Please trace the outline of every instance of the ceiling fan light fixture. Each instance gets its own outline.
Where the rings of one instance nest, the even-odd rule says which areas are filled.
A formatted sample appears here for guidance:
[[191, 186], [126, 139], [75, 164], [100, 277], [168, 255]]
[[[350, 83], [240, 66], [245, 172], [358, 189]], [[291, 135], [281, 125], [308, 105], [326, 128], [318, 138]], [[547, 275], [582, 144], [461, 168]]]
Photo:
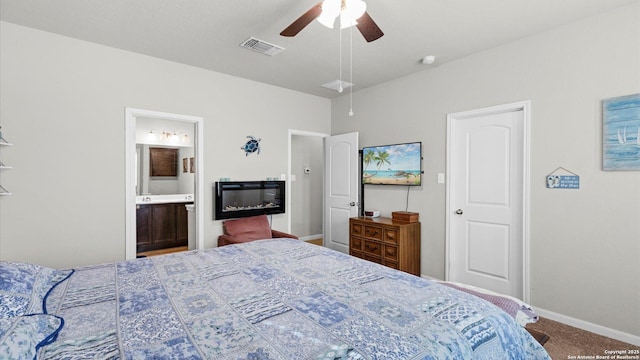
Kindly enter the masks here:
[[343, 11], [340, 15], [340, 27], [341, 29], [345, 29], [349, 27], [357, 25], [357, 23], [356, 19], [351, 18], [344, 12]]
[[363, 16], [366, 10], [366, 3], [362, 0], [345, 0], [345, 5], [342, 10], [341, 15], [353, 25], [357, 24], [356, 20]]
[[340, 15], [340, 25], [341, 29], [356, 25], [357, 25], [357, 21], [366, 11], [366, 3], [362, 0], [324, 0], [321, 6], [322, 12], [317, 19], [321, 24], [329, 28], [333, 28], [336, 18]]
[[333, 24], [335, 23], [335, 19], [340, 15], [341, 11], [341, 0], [324, 0], [321, 6], [322, 12], [317, 19], [321, 24], [329, 28], [333, 28]]
[[290, 37], [294, 37], [309, 24], [316, 20], [324, 26], [333, 29], [337, 16], [341, 16], [340, 25], [342, 29], [356, 25], [357, 28], [367, 42], [375, 41], [384, 35], [382, 31], [369, 15], [366, 10], [367, 6], [364, 0], [324, 0], [317, 3], [312, 7], [301, 15], [280, 33], [281, 36]]
[[333, 29], [333, 26], [335, 21], [335, 17], [333, 17], [326, 15], [325, 16], [323, 12], [317, 19], [318, 22], [328, 28]]

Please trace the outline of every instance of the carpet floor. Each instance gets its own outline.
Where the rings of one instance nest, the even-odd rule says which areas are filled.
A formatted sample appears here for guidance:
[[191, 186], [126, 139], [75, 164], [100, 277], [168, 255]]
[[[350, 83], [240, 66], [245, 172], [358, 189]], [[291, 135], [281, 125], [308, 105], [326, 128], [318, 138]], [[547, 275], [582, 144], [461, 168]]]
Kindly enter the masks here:
[[[630, 351], [635, 351], [640, 350], [640, 346], [636, 346], [603, 336], [596, 334], [545, 318], [540, 318], [539, 322], [532, 324], [528, 324], [526, 328], [535, 332], [541, 333], [548, 336], [548, 340], [544, 344], [545, 349], [553, 360], [577, 358], [580, 356], [596, 359], [598, 355], [601, 356], [611, 355], [604, 352], [607, 350], [626, 350], [628, 355], [633, 355]], [[615, 355], [611, 358], [615, 359]], [[537, 339], [536, 335], [532, 334]]]

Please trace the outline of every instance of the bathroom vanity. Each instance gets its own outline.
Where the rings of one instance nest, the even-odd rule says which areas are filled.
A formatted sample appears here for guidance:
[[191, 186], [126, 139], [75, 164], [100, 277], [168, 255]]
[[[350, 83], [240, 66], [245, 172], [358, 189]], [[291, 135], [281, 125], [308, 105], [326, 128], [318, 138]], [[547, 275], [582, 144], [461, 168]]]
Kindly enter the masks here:
[[193, 195], [158, 195], [140, 196], [136, 197], [136, 226], [137, 230], [136, 237], [136, 248], [137, 252], [141, 252], [188, 245], [189, 226], [186, 205], [193, 204]]

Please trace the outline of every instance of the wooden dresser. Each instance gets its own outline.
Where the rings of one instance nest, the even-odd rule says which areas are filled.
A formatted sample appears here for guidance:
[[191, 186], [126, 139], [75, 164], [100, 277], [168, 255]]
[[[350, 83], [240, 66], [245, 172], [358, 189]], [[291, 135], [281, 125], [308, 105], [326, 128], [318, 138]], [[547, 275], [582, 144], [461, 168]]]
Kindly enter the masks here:
[[385, 265], [389, 267], [420, 276], [420, 245], [421, 239], [420, 222], [404, 223], [394, 221], [390, 218], [382, 217], [373, 218], [369, 217], [350, 218], [350, 237], [349, 254], [354, 256]]

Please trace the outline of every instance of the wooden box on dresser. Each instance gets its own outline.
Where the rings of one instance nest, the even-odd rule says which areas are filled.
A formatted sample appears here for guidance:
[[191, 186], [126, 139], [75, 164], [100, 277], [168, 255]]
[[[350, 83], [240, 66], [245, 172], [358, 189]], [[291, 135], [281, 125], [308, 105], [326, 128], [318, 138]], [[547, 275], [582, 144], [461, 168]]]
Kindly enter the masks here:
[[420, 276], [420, 245], [421, 239], [420, 222], [406, 223], [398, 222], [386, 217], [356, 217], [350, 219], [349, 254], [354, 256], [378, 263], [403, 271]]

